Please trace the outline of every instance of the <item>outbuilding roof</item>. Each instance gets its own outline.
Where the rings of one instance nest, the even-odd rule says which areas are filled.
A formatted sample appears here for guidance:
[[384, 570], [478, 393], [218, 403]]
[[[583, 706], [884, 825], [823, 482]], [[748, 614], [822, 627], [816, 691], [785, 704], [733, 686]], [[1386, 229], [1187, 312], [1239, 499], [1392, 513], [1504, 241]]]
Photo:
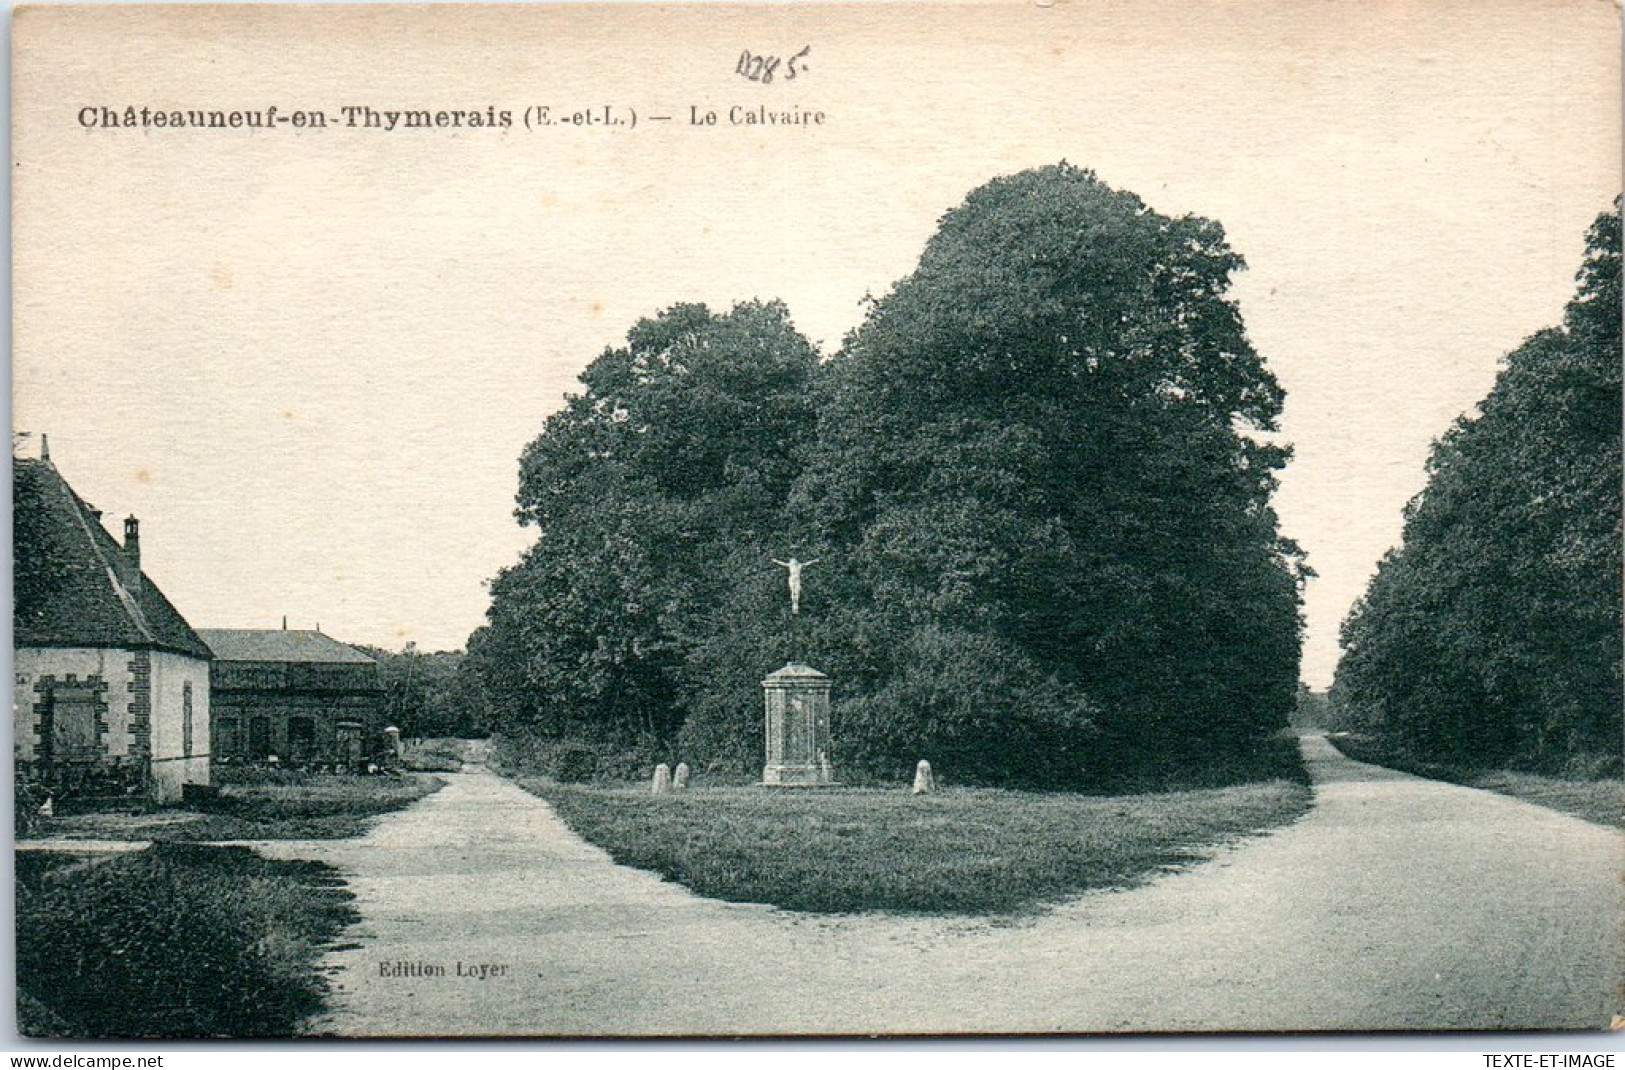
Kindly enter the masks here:
[[374, 664], [376, 660], [363, 652], [317, 631], [278, 629], [201, 629], [199, 634], [218, 660], [242, 662], [270, 662], [336, 664]]
[[42, 580], [25, 605], [14, 600], [14, 642], [16, 647], [157, 648], [209, 660], [210, 650], [149, 577], [129, 564], [125, 550], [102, 525], [99, 514], [75, 493], [49, 459], [13, 458], [14, 504], [31, 515], [15, 520], [17, 573], [33, 564]]

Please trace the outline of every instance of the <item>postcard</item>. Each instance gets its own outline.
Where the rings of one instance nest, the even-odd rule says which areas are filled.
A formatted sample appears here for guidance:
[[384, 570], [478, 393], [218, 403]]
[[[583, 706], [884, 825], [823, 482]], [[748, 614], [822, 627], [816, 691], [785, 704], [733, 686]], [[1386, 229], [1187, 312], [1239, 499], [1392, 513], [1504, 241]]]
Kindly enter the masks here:
[[1216, 0], [903, 0], [899, 3], [27, 6], [13, 17], [13, 655], [18, 1028], [23, 1037], [669, 1037], [1605, 1030], [1621, 1011], [1619, 456], [1619, 10], [1580, 0], [1418, 0], [1365, 6]]

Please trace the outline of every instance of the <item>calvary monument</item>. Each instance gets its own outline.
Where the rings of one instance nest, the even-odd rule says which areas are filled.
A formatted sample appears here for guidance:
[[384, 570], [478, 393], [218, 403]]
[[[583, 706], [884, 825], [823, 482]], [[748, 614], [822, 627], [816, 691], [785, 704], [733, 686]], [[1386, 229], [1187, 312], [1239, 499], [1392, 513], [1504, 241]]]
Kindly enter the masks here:
[[803, 570], [817, 560], [802, 562], [793, 557], [786, 561], [773, 561], [787, 570], [791, 605], [791, 656], [786, 665], [768, 675], [762, 682], [766, 706], [765, 761], [762, 783], [768, 786], [824, 786], [834, 784], [834, 772], [829, 758], [831, 678], [796, 659], [799, 653], [795, 646], [796, 626], [799, 617]]

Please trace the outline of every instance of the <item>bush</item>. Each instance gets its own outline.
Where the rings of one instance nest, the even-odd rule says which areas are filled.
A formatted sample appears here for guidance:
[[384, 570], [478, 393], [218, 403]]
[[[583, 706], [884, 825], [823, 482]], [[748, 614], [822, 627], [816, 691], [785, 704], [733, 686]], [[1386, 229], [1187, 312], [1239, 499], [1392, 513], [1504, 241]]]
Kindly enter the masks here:
[[297, 785], [307, 785], [332, 775], [311, 771], [266, 765], [244, 764], [218, 764], [211, 769], [211, 779], [216, 787], [236, 786]]
[[269, 821], [346, 816], [368, 817], [396, 810], [438, 789], [443, 783], [432, 776], [420, 775], [366, 777], [342, 775], [321, 775], [302, 783], [288, 784], [239, 785], [225, 788], [198, 802], [197, 809], [259, 821]]
[[739, 688], [742, 696], [719, 691], [705, 696], [703, 706], [688, 718], [678, 736], [676, 748], [694, 768], [724, 775], [738, 777], [760, 772], [764, 755], [762, 698], [759, 684], [752, 691]]
[[837, 765], [846, 775], [896, 781], [908, 778], [918, 760], [925, 757], [957, 783], [1048, 788], [1078, 785], [1087, 781], [1087, 758], [1095, 731], [1090, 703], [1074, 689], [1044, 676], [1018, 651], [992, 637], [929, 627], [911, 633], [897, 661], [897, 670], [883, 688], [840, 706], [833, 729]]
[[646, 782], [652, 777], [654, 766], [663, 761], [673, 764], [662, 748], [652, 744], [641, 748], [602, 746], [595, 750], [592, 780], [602, 783]]
[[548, 772], [558, 781], [568, 783], [581, 783], [592, 779], [596, 772], [597, 764], [597, 754], [593, 748], [583, 744], [566, 742], [553, 750]]
[[159, 844], [139, 853], [74, 863], [58, 857], [19, 856], [17, 868], [18, 988], [47, 1013], [29, 1016], [53, 1035], [80, 1037], [238, 1037], [291, 1035], [302, 1018], [320, 1009], [327, 986], [316, 965], [321, 948], [357, 917], [347, 892], [328, 866], [312, 862], [274, 862], [245, 849]]
[[343, 838], [363, 834], [372, 818], [406, 807], [443, 786], [444, 782], [429, 774], [384, 775], [372, 776], [262, 771], [257, 783], [243, 780], [219, 786], [218, 791], [188, 804], [203, 816], [198, 821], [165, 829], [164, 837], [173, 840], [319, 838]]
[[647, 780], [657, 762], [672, 762], [670, 754], [654, 740], [637, 747], [620, 746], [611, 742], [556, 738], [523, 732], [493, 737], [489, 761], [492, 768], [507, 777], [542, 776], [564, 783], [619, 783]]

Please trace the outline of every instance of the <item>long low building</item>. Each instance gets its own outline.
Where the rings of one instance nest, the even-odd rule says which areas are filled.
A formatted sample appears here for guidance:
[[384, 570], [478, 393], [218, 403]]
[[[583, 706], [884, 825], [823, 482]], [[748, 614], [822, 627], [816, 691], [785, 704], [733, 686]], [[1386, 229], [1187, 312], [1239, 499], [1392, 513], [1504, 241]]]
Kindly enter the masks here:
[[359, 769], [383, 752], [384, 689], [376, 660], [363, 652], [317, 631], [278, 629], [200, 629], [198, 633], [214, 655], [210, 673], [213, 731], [211, 749], [215, 761], [265, 761], [274, 756], [281, 764], [293, 766], [315, 765]]

